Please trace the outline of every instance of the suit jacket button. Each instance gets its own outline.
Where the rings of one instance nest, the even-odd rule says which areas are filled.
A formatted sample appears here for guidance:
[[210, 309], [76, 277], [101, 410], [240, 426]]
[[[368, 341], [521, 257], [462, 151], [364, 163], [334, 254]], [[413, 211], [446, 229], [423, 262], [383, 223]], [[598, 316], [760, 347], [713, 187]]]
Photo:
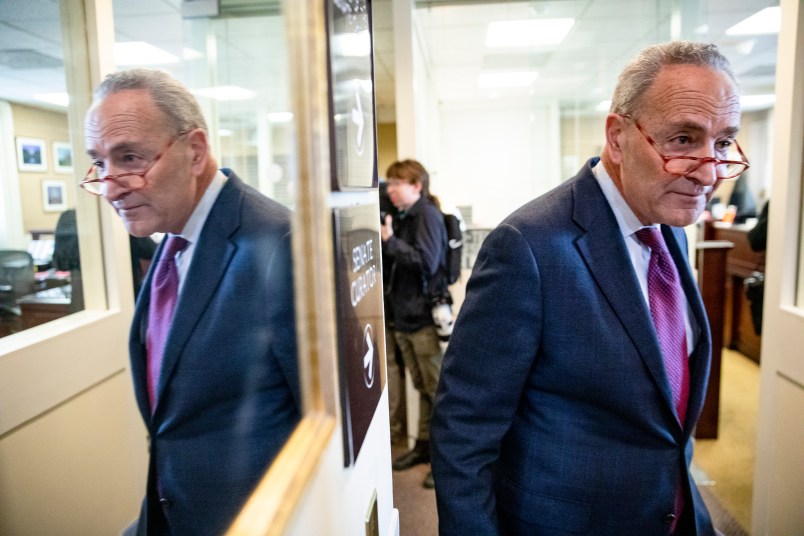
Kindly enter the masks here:
[[666, 514], [663, 518], [663, 522], [666, 524], [670, 524], [674, 521], [676, 517], [674, 514], [670, 513], [671, 514]]
[[171, 502], [168, 498], [164, 497], [163, 497], [158, 500], [163, 508], [168, 508], [171, 506]]

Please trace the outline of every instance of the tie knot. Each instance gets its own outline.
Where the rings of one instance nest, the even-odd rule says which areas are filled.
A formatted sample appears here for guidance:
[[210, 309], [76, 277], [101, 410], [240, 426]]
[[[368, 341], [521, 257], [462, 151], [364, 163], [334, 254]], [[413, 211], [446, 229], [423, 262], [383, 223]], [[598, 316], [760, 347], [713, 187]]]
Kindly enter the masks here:
[[636, 232], [637, 237], [642, 243], [653, 251], [662, 252], [666, 251], [666, 246], [662, 235], [659, 229], [655, 227], [644, 227]]
[[171, 259], [179, 252], [184, 250], [188, 244], [187, 240], [180, 236], [170, 235], [167, 240], [164, 251], [161, 258], [166, 259]]

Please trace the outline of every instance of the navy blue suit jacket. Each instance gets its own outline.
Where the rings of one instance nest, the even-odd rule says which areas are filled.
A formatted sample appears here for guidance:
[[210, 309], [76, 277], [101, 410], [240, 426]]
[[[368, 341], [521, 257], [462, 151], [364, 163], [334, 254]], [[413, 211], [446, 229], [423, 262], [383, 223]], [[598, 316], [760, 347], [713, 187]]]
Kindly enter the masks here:
[[686, 258], [686, 237], [681, 229], [661, 227], [688, 298], [697, 343], [690, 358], [691, 384], [688, 412], [683, 429], [676, 418], [658, 340], [619, 226], [591, 170], [597, 160], [592, 158], [575, 178], [517, 210], [487, 237], [479, 253], [442, 367], [431, 427], [432, 466], [436, 487], [441, 535], [556, 535], [575, 534], [633, 536], [667, 534], [677, 488], [685, 491], [688, 511], [694, 514], [698, 534], [713, 534], [710, 518], [688, 471], [692, 455], [691, 432], [702, 408], [709, 371], [711, 344], [706, 315]]
[[180, 295], [167, 343], [157, 391], [158, 400], [152, 416], [147, 394], [145, 342], [153, 267], [147, 276], [134, 316], [130, 338], [130, 356], [136, 399], [150, 436], [150, 454], [148, 488], [138, 526], [138, 534], [165, 534], [165, 518], [173, 535], [217, 535], [224, 532], [293, 430], [301, 415], [296, 348], [290, 244], [290, 211], [241, 182], [233, 172], [224, 170], [228, 177], [204, 224]]

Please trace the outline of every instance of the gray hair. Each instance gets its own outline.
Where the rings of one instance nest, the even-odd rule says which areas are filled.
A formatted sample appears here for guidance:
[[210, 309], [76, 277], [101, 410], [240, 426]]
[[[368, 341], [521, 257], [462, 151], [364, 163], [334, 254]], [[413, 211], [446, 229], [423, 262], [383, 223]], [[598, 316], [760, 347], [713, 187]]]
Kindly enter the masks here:
[[724, 72], [738, 87], [738, 82], [729, 62], [721, 53], [715, 44], [684, 41], [674, 41], [647, 47], [628, 63], [620, 74], [612, 99], [610, 112], [622, 115], [636, 116], [640, 110], [642, 97], [652, 85], [662, 68], [671, 65], [692, 65], [706, 67]]
[[136, 68], [109, 74], [94, 92], [94, 98], [93, 107], [110, 95], [127, 90], [147, 90], [151, 96], [155, 104], [168, 118], [170, 127], [174, 129], [176, 134], [198, 128], [207, 130], [207, 125], [197, 100], [190, 92], [188, 88], [165, 72], [159, 70], [142, 68]]

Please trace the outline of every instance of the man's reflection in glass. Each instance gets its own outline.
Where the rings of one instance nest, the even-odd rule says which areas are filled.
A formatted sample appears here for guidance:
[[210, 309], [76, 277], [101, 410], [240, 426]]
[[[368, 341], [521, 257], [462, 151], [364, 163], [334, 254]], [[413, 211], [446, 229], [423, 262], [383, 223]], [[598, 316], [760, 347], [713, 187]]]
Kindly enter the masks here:
[[290, 245], [290, 216], [287, 209], [243, 183], [231, 169], [219, 169], [211, 153], [205, 122], [196, 100], [183, 85], [160, 71], [137, 69], [110, 74], [97, 90], [85, 124], [86, 146], [94, 163], [81, 185], [87, 192], [104, 197], [114, 208], [134, 237], [166, 233], [145, 281], [135, 311], [130, 337], [131, 367], [136, 398], [150, 436], [150, 458], [147, 490], [136, 534], [217, 535], [226, 529], [298, 422], [301, 412], [297, 367]]

